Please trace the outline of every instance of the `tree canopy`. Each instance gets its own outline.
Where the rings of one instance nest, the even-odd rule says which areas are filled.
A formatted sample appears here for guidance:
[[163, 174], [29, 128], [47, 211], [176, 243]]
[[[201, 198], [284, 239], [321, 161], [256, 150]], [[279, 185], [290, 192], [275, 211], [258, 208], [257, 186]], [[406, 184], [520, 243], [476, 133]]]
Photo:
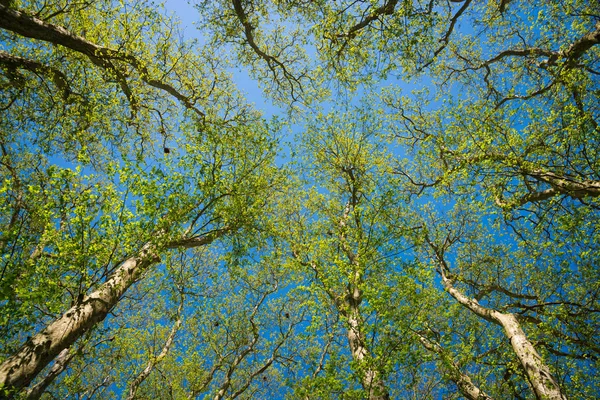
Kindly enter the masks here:
[[[397, 0], [195, 0], [195, 38], [185, 35], [176, 15], [150, 0], [0, 1], [0, 398], [105, 398], [458, 399], [594, 399], [599, 397], [600, 319], [600, 8], [588, 0], [541, 1]], [[260, 86], [262, 93], [243, 93], [239, 70]]]

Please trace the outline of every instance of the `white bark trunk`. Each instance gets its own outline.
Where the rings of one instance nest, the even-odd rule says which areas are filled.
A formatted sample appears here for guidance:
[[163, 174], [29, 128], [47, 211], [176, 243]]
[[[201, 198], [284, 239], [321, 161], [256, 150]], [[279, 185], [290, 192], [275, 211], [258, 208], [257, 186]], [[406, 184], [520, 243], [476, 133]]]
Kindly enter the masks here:
[[[364, 334], [362, 331], [362, 320], [359, 309], [360, 298], [354, 298], [349, 306], [348, 319], [349, 328], [347, 334], [349, 344], [353, 360], [361, 364], [368, 360], [369, 353], [367, 347], [366, 349]], [[362, 386], [367, 391], [369, 400], [389, 400], [390, 398], [386, 387], [379, 372], [370, 368], [366, 368], [362, 377]]]
[[511, 343], [513, 349], [520, 361], [538, 398], [542, 399], [561, 400], [566, 400], [566, 396], [561, 392], [558, 384], [549, 369], [526, 336], [514, 314], [505, 314], [493, 311], [494, 318], [499, 321]]
[[71, 307], [68, 311], [26, 342], [19, 350], [0, 365], [0, 387], [17, 390], [27, 386], [36, 375], [64, 349], [72, 345], [77, 339], [98, 322], [102, 321], [119, 300], [132, 283], [136, 281], [148, 266], [159, 260], [152, 253], [152, 245], [146, 244], [137, 256], [127, 259], [112, 275], [106, 282], [79, 303]]
[[[149, 243], [144, 245], [137, 255], [126, 260], [110, 276], [107, 281], [53, 322], [25, 343], [19, 350], [0, 365], [0, 388], [11, 391], [17, 392], [28, 386], [41, 370], [47, 366], [62, 351], [70, 346], [87, 331], [103, 320], [131, 285], [151, 266], [161, 260], [155, 253], [154, 245]], [[226, 232], [226, 228], [214, 232], [210, 235], [180, 240], [168, 244], [167, 248], [186, 248], [197, 247], [208, 244]]]
[[429, 242], [430, 246], [434, 249], [445, 290], [462, 305], [481, 317], [489, 321], [502, 326], [510, 342], [514, 352], [519, 359], [522, 367], [525, 372], [537, 398], [547, 400], [566, 400], [567, 398], [561, 391], [557, 382], [550, 372], [549, 368], [527, 338], [518, 321], [514, 315], [509, 313], [503, 313], [481, 306], [477, 301], [466, 296], [453, 286], [453, 281], [446, 276], [449, 270], [443, 257], [436, 246]]

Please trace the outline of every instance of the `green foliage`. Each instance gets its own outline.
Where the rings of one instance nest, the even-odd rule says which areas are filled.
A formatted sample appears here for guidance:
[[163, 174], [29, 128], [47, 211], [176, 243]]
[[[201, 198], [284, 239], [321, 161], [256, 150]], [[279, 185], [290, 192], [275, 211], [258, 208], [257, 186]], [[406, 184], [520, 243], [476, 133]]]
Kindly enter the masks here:
[[[177, 20], [151, 1], [0, 1], [0, 361], [7, 363], [33, 342], [31, 338], [61, 316], [77, 315], [129, 261], [137, 263], [119, 301], [64, 346], [69, 357], [54, 354], [30, 376], [29, 388], [43, 384], [46, 398], [125, 398], [141, 375], [135, 398], [280, 398], [299, 399], [476, 398], [469, 390], [478, 389], [480, 398], [542, 398], [531, 371], [542, 371], [541, 385], [561, 392], [552, 398], [598, 398], [600, 219], [599, 95], [600, 16], [592, 1], [450, 1], [195, 1], [200, 40], [186, 41]], [[267, 121], [236, 89], [231, 67], [245, 69], [284, 116]], [[502, 316], [513, 316], [528, 345], [540, 355], [527, 369]], [[7, 385], [0, 396], [36, 397], [24, 387]]]

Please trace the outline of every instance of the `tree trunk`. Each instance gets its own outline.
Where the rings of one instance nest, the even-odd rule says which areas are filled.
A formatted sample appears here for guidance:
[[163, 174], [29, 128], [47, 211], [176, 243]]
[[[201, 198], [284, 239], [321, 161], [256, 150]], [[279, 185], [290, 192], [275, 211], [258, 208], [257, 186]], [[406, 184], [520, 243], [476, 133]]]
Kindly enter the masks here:
[[[87, 331], [91, 329], [99, 322], [103, 320], [131, 285], [136, 282], [149, 267], [161, 260], [155, 253], [155, 246], [149, 242], [141, 248], [137, 255], [128, 259], [109, 277], [107, 281], [40, 332], [27, 341], [18, 351], [3, 362], [0, 366], [0, 387], [14, 394], [30, 384], [40, 371], [44, 368], [62, 351], [70, 346]], [[181, 247], [186, 248], [203, 246], [210, 243], [227, 230], [219, 230], [211, 235], [173, 242], [166, 247], [170, 248]]]
[[521, 363], [538, 398], [542, 399], [561, 400], [566, 400], [566, 396], [561, 393], [559, 386], [549, 369], [526, 336], [517, 319], [513, 314], [505, 314], [494, 311], [493, 316], [504, 329], [514, 351]]
[[532, 386], [537, 398], [547, 400], [566, 400], [566, 396], [562, 394], [559, 386], [549, 369], [526, 336], [515, 316], [509, 313], [505, 314], [492, 309], [488, 309], [482, 306], [474, 299], [468, 298], [457, 290], [451, 285], [447, 285], [447, 291], [464, 306], [480, 316], [503, 327], [512, 347], [514, 352], [518, 358]]
[[476, 299], [471, 299], [454, 287], [453, 282], [448, 276], [449, 269], [439, 248], [427, 239], [428, 243], [435, 253], [438, 263], [443, 285], [446, 291], [462, 305], [480, 317], [503, 327], [514, 351], [538, 399], [551, 400], [567, 400], [566, 396], [562, 393], [556, 380], [552, 375], [549, 368], [527, 338], [517, 319], [513, 314], [500, 312], [496, 310], [481, 306]]
[[24, 397], [28, 400], [39, 400], [46, 389], [54, 380], [58, 376], [64, 371], [69, 363], [74, 357], [76, 353], [75, 349], [71, 348], [66, 348], [61, 351], [49, 372], [42, 380], [27, 391]]
[[[360, 365], [364, 364], [370, 355], [366, 347], [362, 324], [362, 317], [360, 314], [359, 306], [361, 301], [361, 297], [357, 288], [347, 295], [348, 310], [347, 314], [349, 327], [347, 333], [348, 341], [353, 359]], [[388, 391], [378, 371], [368, 367], [363, 371], [361, 384], [368, 394], [368, 400], [390, 400]]]

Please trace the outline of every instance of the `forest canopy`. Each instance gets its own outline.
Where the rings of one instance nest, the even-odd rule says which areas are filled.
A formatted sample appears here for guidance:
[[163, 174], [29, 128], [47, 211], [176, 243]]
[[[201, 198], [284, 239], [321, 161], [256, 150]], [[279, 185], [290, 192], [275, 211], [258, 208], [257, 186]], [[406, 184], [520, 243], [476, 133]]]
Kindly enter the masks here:
[[[150, 0], [0, 1], [0, 398], [331, 399], [597, 399], [600, 395], [600, 12], [595, 1], [445, 0], [192, 0], [194, 27], [183, 28], [176, 14]], [[248, 78], [261, 89], [245, 93]]]

